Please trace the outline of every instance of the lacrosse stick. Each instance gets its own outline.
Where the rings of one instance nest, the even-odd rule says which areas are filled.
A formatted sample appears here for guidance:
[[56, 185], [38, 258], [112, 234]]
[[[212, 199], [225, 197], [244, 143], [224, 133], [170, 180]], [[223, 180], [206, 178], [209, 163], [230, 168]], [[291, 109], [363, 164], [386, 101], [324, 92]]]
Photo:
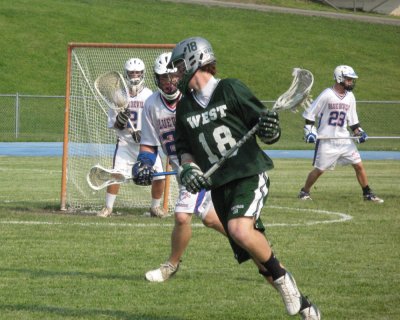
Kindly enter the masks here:
[[[360, 138], [360, 137], [355, 136], [343, 137], [328, 137], [320, 136], [322, 137], [317, 137], [317, 140], [329, 140], [346, 139], [352, 139], [356, 140]], [[368, 139], [366, 140], [373, 139], [400, 139], [400, 136], [368, 136]]]
[[[115, 169], [107, 169], [98, 164], [90, 169], [87, 175], [87, 181], [90, 187], [94, 190], [100, 190], [110, 185], [117, 184], [123, 184], [134, 178], [129, 174], [127, 174], [119, 170]], [[157, 172], [152, 175], [154, 176], [173, 175], [177, 173], [174, 171], [170, 171], [168, 172]]]
[[[110, 108], [119, 112], [124, 110], [128, 107], [129, 101], [129, 91], [122, 75], [116, 71], [112, 71], [103, 74], [96, 78], [94, 83], [95, 89], [102, 99]], [[133, 125], [130, 119], [127, 120], [133, 132], [137, 131]]]
[[[289, 109], [296, 113], [298, 106], [306, 108], [310, 105], [311, 99], [309, 95], [314, 82], [314, 78], [312, 73], [306, 69], [294, 68], [292, 75], [294, 78], [288, 90], [277, 99], [272, 109], [274, 111], [288, 110]], [[213, 173], [225, 163], [228, 158], [256, 133], [259, 128], [258, 122], [253, 128], [249, 130], [246, 134], [213, 165], [204, 175], [207, 180]]]

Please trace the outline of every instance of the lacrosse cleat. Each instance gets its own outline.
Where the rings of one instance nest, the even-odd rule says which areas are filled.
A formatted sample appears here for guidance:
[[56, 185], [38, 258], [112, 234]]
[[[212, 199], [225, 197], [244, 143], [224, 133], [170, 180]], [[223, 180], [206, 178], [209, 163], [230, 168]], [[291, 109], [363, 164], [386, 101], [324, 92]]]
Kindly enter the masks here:
[[160, 268], [147, 272], [145, 275], [146, 280], [150, 281], [151, 282], [163, 282], [167, 280], [177, 272], [179, 268], [179, 263], [176, 267], [168, 261], [166, 263], [162, 264], [161, 264]]
[[310, 198], [310, 193], [306, 192], [302, 189], [301, 190], [298, 196], [298, 198], [301, 200], [312, 200], [311, 196]]
[[293, 315], [299, 313], [301, 306], [302, 298], [295, 281], [289, 272], [286, 272], [286, 274], [278, 279], [274, 280], [274, 285], [281, 295], [282, 299], [284, 303], [288, 314]]
[[304, 309], [299, 312], [300, 315], [302, 320], [319, 320], [321, 319], [321, 315], [319, 309], [313, 304], [311, 304], [310, 307], [308, 307]]
[[364, 200], [369, 201], [370, 201], [377, 203], [383, 203], [384, 201], [384, 200], [376, 196], [373, 192], [370, 192], [363, 195]]
[[112, 210], [113, 210], [112, 208], [104, 207], [101, 211], [97, 213], [97, 216], [102, 217], [108, 217], [112, 215]]
[[150, 212], [150, 216], [153, 217], [163, 218], [168, 216], [168, 212], [166, 212], [160, 207], [151, 207], [149, 211]]

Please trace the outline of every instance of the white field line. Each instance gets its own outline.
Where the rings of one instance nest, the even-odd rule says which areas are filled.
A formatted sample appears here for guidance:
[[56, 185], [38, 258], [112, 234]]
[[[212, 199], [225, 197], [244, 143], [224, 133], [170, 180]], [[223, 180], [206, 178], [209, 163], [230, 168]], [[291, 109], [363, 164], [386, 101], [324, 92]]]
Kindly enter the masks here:
[[[29, 221], [7, 220], [0, 220], [0, 224], [19, 225], [71, 225], [89, 227], [93, 226], [96, 227], [124, 227], [143, 228], [166, 227], [171, 228], [175, 225], [172, 223], [124, 223], [102, 222], [65, 222], [43, 221]], [[280, 210], [304, 212], [310, 212], [324, 215], [337, 217], [337, 219], [322, 220], [316, 221], [308, 221], [301, 223], [280, 223], [266, 224], [267, 227], [287, 227], [308, 226], [320, 224], [326, 224], [343, 222], [351, 220], [353, 217], [345, 213], [329, 211], [325, 210], [307, 209], [273, 206], [266, 207]], [[200, 223], [193, 223], [191, 227], [198, 228], [204, 227], [204, 225]]]

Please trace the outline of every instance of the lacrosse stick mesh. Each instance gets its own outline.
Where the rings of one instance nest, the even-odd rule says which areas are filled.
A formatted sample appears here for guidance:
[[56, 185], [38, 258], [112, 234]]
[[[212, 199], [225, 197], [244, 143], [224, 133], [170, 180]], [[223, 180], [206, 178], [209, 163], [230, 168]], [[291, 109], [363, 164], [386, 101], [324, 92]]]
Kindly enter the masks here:
[[313, 74], [309, 71], [305, 69], [294, 68], [292, 75], [294, 76], [292, 83], [288, 90], [278, 98], [273, 107], [273, 110], [279, 110], [290, 109], [294, 112], [297, 112], [297, 108], [300, 106], [307, 108], [311, 102], [310, 92], [313, 85], [314, 79]]
[[100, 95], [110, 107], [116, 109], [121, 110], [126, 108], [129, 102], [128, 97], [128, 90], [124, 80], [121, 74], [117, 72], [108, 72], [98, 77], [95, 82], [95, 88]]
[[92, 167], [88, 174], [87, 179], [88, 182], [91, 187], [95, 190], [99, 190], [104, 188], [109, 185], [114, 184], [119, 184], [125, 182], [125, 178], [123, 174], [119, 173], [113, 173], [106, 171], [100, 167], [98, 166], [94, 166], [96, 167]]

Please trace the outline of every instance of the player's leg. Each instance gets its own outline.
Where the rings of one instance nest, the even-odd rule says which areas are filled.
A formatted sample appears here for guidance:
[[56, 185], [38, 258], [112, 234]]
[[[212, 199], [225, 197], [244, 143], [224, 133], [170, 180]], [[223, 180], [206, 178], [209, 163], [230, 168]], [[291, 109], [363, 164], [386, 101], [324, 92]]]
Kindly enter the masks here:
[[153, 282], [162, 282], [168, 280], [172, 276], [178, 271], [180, 261], [190, 241], [192, 233], [191, 223], [191, 219], [192, 215], [188, 213], [182, 212], [175, 212], [175, 224], [171, 236], [171, 250], [170, 255], [168, 259], [165, 263], [161, 264], [160, 268], [152, 270], [146, 273], [145, 277], [148, 281]]
[[211, 191], [204, 192], [206, 191], [201, 191], [201, 195], [199, 200], [197, 200], [197, 204], [195, 204], [194, 209], [194, 214], [201, 219], [203, 223], [206, 227], [211, 228], [217, 231], [226, 236], [225, 230], [214, 208], [211, 197]]
[[[114, 151], [113, 164], [112, 169], [125, 170], [129, 161], [131, 157], [130, 152], [128, 146], [122, 143], [118, 142]], [[111, 185], [107, 187], [105, 205], [100, 212], [98, 212], [97, 216], [104, 217], [108, 217], [112, 215], [114, 204], [121, 185], [115, 184], [116, 185]]]
[[[232, 183], [225, 187], [225, 189], [230, 189], [224, 200], [224, 210], [230, 209], [228, 215], [221, 218], [227, 222], [229, 237], [250, 255], [256, 264], [260, 272], [279, 292], [285, 305], [288, 314], [294, 315], [311, 307], [311, 303], [301, 294], [292, 275], [283, 267], [272, 251], [268, 241], [263, 233], [264, 227], [260, 219], [261, 210], [267, 198], [269, 189], [269, 181], [265, 174], [260, 175], [241, 180], [236, 183]], [[217, 211], [221, 210], [221, 206], [217, 205]], [[235, 256], [240, 256], [238, 248]], [[214, 203], [217, 201], [213, 194]]]
[[[150, 206], [149, 213], [151, 217], [156, 217], [163, 218], [168, 216], [168, 212], [164, 211], [162, 202], [164, 189], [165, 189], [165, 176], [157, 176], [159, 177], [154, 177], [152, 182], [151, 189], [151, 197], [152, 197]], [[155, 160], [154, 168], [156, 172], [162, 172], [164, 171], [160, 155], [157, 155], [156, 162]]]
[[364, 167], [362, 162], [360, 161], [359, 163], [353, 164], [352, 165], [355, 171], [357, 179], [361, 187], [363, 192], [363, 196], [364, 200], [369, 201], [371, 201], [377, 203], [382, 203], [385, 201], [384, 200], [375, 195], [375, 194], [369, 186], [366, 172], [365, 167]]

